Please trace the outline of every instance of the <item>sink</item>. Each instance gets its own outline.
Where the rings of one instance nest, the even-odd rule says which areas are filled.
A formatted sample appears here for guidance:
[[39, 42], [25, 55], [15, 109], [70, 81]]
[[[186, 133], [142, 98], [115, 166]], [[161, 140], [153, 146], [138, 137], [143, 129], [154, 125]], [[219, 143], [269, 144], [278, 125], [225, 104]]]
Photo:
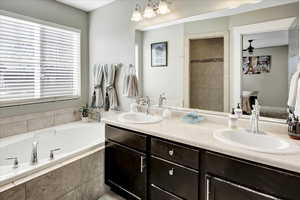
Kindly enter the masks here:
[[158, 122], [162, 121], [162, 117], [154, 115], [148, 115], [143, 113], [133, 112], [129, 112], [127, 113], [123, 113], [119, 115], [119, 121], [126, 123], [139, 124], [147, 124], [160, 123]]
[[213, 133], [214, 137], [218, 140], [224, 143], [234, 146], [254, 151], [258, 152], [274, 154], [282, 154], [295, 153], [300, 151], [300, 147], [294, 143], [288, 141], [275, 136], [264, 134], [255, 134], [251, 133], [246, 130], [237, 130], [226, 129], [222, 130], [218, 130]]

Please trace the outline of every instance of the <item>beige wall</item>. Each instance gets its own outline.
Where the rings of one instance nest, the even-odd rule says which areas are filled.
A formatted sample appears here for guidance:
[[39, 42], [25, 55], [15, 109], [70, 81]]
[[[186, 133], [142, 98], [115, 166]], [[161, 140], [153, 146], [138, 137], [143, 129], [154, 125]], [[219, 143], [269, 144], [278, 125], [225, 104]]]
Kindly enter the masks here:
[[[287, 103], [288, 95], [288, 46], [281, 46], [279, 47], [263, 48], [255, 50], [254, 56], [260, 56], [271, 55], [271, 73], [266, 73], [251, 75], [242, 75], [242, 90], [247, 91], [259, 91], [258, 97], [259, 103], [263, 106], [268, 106], [285, 108]], [[244, 56], [248, 56], [248, 54], [244, 52]]]
[[59, 102], [38, 104], [31, 105], [0, 108], [0, 117], [11, 116], [16, 115], [20, 115], [37, 112], [44, 112], [63, 108], [68, 107], [78, 106], [87, 102], [88, 96], [88, 74], [89, 69], [88, 54], [88, 14], [84, 12], [67, 6], [63, 4], [57, 2], [53, 0], [0, 0], [0, 9], [3, 10], [38, 19], [58, 24], [76, 28], [81, 30], [81, 74], [82, 74], [81, 79], [82, 99], [80, 100]]

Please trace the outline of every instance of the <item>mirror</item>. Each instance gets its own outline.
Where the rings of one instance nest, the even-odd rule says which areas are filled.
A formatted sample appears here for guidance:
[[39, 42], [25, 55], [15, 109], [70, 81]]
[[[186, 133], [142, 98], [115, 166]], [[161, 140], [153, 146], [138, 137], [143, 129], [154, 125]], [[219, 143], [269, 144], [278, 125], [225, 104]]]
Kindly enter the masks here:
[[292, 76], [296, 69], [299, 58], [299, 29], [298, 18], [299, 14], [298, 3], [291, 3], [286, 5], [243, 13], [228, 17], [221, 17], [188, 22], [164, 27], [140, 31], [136, 30], [136, 64], [138, 68], [143, 96], [149, 96], [154, 104], [158, 104], [159, 96], [164, 93], [167, 99], [166, 106], [189, 108], [228, 113], [240, 103], [245, 115], [249, 115], [256, 99], [261, 104], [261, 116], [278, 119], [286, 119], [288, 115], [286, 106], [288, 97], [289, 85]]

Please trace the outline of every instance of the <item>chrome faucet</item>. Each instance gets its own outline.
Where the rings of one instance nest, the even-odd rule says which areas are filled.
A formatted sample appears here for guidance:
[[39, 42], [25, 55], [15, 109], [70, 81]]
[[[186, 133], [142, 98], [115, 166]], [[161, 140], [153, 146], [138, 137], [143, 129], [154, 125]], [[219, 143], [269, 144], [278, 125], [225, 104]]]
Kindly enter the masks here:
[[163, 106], [163, 102], [168, 99], [165, 97], [165, 93], [162, 93], [159, 97], [158, 106], [161, 107]]
[[150, 112], [150, 104], [151, 102], [149, 97], [147, 95], [145, 98], [141, 98], [137, 99], [137, 101], [138, 105], [143, 106], [147, 106], [146, 109], [146, 111], [145, 111], [148, 116]]
[[259, 121], [260, 111], [260, 107], [258, 102], [256, 99], [255, 103], [254, 108], [251, 113], [250, 122], [250, 132], [254, 134], [261, 134], [261, 132], [259, 130]]
[[145, 102], [147, 106], [146, 113], [148, 116], [150, 113], [150, 104], [151, 102], [149, 97], [147, 95], [145, 99], [146, 99], [146, 102]]
[[38, 142], [36, 141], [35, 140], [32, 144], [32, 149], [31, 160], [31, 164], [33, 165], [38, 163]]

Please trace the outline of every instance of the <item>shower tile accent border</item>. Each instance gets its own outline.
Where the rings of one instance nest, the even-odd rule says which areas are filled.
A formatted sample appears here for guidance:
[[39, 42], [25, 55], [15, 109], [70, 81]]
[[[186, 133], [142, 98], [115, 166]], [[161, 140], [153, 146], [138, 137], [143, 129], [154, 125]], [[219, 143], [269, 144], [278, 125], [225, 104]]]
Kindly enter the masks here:
[[28, 114], [24, 115], [10, 117], [4, 118], [0, 118], [0, 138], [8, 137], [28, 132], [50, 127], [67, 123], [80, 120], [79, 108], [75, 107], [70, 107], [72, 108], [68, 108], [51, 111], [45, 112]]
[[194, 59], [189, 62], [191, 63], [203, 63], [218, 62], [224, 62], [224, 58], [210, 58], [206, 59]]
[[104, 183], [104, 150], [101, 150], [86, 157], [80, 159], [48, 173], [33, 179], [20, 185], [14, 187], [1, 193], [0, 194], [0, 199], [11, 200], [84, 200], [96, 200], [104, 194], [107, 189]]

